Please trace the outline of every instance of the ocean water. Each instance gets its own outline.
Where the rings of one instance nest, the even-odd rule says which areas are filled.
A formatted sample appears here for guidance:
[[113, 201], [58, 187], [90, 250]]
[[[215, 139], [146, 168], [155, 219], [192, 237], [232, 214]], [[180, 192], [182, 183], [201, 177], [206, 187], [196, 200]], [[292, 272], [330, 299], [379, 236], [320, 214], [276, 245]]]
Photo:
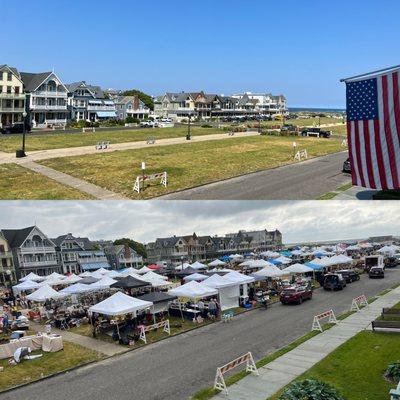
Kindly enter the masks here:
[[308, 107], [310, 108], [304, 107], [289, 107], [289, 112], [296, 112], [303, 111], [324, 113], [344, 113], [347, 111], [343, 108], [314, 108]]

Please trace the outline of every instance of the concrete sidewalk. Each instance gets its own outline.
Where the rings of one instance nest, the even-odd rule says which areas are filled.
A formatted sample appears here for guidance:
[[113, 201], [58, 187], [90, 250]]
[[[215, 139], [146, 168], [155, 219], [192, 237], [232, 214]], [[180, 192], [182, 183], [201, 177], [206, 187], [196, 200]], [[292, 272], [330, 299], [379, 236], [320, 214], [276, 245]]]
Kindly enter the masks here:
[[[129, 349], [125, 347], [116, 344], [110, 343], [85, 336], [73, 333], [67, 330], [61, 330], [52, 328], [52, 332], [61, 336], [64, 340], [84, 347], [104, 354], [110, 356], [127, 352]], [[31, 321], [30, 326], [34, 331], [39, 332], [44, 332], [44, 326], [40, 324]]]
[[356, 186], [354, 186], [344, 191], [339, 193], [338, 195], [333, 198], [333, 200], [372, 200], [372, 196], [376, 193], [378, 192], [378, 190], [368, 189], [362, 187]]
[[252, 374], [247, 376], [228, 388], [228, 396], [221, 392], [213, 398], [215, 399], [246, 400], [264, 400], [273, 395], [285, 386], [305, 372], [341, 345], [358, 333], [366, 329], [370, 329], [371, 321], [380, 315], [383, 307], [390, 307], [399, 302], [400, 296], [400, 287], [399, 287], [380, 297], [367, 307], [341, 321], [335, 326], [328, 330], [314, 337], [287, 353], [266, 365], [258, 369], [260, 376]]

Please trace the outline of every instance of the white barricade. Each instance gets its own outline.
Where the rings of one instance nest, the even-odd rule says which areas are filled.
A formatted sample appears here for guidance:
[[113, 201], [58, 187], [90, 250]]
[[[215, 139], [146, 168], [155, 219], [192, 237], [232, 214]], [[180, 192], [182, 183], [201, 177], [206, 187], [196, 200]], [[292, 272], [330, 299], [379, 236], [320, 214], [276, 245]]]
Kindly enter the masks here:
[[342, 148], [343, 147], [347, 147], [348, 145], [348, 140], [347, 139], [343, 139], [341, 143]]
[[224, 378], [224, 374], [241, 365], [246, 363], [246, 372], [254, 372], [258, 377], [259, 373], [255, 363], [251, 352], [249, 352], [244, 355], [228, 363], [221, 367], [217, 368], [214, 384], [214, 389], [224, 391], [227, 396], [228, 392], [227, 387]]
[[88, 128], [82, 128], [82, 132], [84, 133], [88, 131], [95, 132], [95, 130], [96, 132], [95, 127], [90, 127]]
[[170, 335], [171, 334], [169, 320], [165, 320], [155, 324], [147, 326], [141, 326], [141, 329], [139, 339], [143, 341], [143, 342], [147, 344], [146, 333], [147, 332], [158, 329], [159, 328], [163, 328], [163, 332], [165, 332], [169, 334]]
[[322, 325], [321, 327], [320, 320], [327, 318], [330, 318], [328, 319], [328, 323], [332, 323], [337, 324], [338, 322], [333, 311], [334, 310], [330, 310], [328, 311], [327, 311], [318, 315], [314, 316], [312, 327], [312, 331], [316, 330], [320, 330], [318, 331], [323, 332]]
[[301, 161], [303, 159], [307, 159], [308, 157], [307, 150], [305, 149], [306, 150], [301, 150], [296, 153], [294, 157], [294, 160]]
[[369, 305], [369, 304], [365, 295], [360, 295], [359, 297], [353, 298], [352, 303], [350, 310], [351, 311], [360, 311], [360, 308], [363, 307], [368, 307]]
[[133, 190], [137, 192], [138, 193], [140, 193], [140, 189], [143, 185], [146, 180], [155, 180], [160, 179], [160, 184], [164, 186], [165, 187], [167, 187], [167, 178], [168, 176], [166, 171], [163, 172], [154, 174], [137, 176], [137, 177], [134, 184]]

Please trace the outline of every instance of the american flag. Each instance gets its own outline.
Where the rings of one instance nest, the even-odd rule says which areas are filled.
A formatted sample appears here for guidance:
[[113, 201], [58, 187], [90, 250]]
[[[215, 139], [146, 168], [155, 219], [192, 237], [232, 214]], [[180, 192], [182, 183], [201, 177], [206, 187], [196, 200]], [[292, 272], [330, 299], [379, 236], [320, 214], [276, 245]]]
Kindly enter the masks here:
[[352, 172], [352, 184], [373, 189], [400, 189], [400, 183], [400, 80], [399, 76], [400, 67], [389, 72], [378, 74], [364, 78], [346, 80], [347, 120], [347, 127], [349, 154]]

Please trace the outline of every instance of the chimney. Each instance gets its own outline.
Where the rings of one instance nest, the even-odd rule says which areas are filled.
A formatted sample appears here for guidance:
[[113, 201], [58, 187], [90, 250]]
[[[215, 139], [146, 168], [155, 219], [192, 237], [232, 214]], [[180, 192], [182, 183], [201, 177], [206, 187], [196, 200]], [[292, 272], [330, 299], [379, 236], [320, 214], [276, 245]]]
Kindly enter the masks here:
[[125, 259], [130, 259], [131, 257], [131, 250], [128, 244], [124, 244], [124, 255]]

